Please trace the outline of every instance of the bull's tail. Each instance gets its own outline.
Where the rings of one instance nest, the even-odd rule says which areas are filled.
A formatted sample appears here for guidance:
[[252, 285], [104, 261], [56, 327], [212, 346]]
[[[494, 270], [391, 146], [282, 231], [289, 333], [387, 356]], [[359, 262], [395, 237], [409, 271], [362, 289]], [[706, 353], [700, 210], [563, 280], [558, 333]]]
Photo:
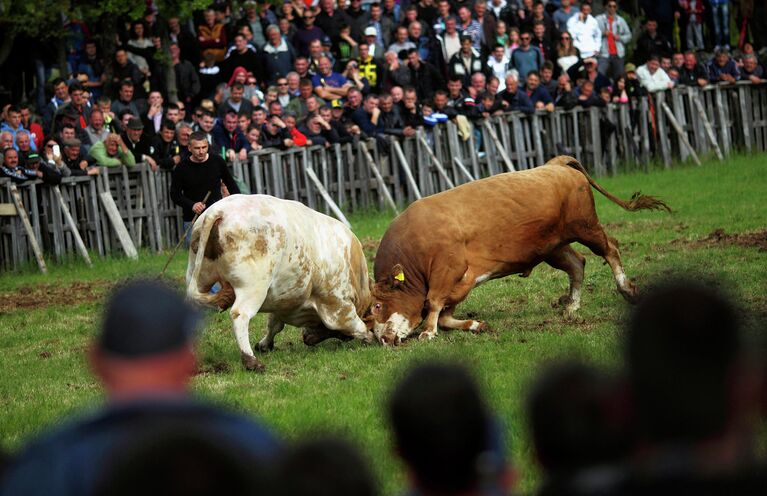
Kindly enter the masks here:
[[662, 200], [652, 196], [644, 195], [640, 192], [635, 192], [629, 201], [625, 201], [615, 196], [596, 183], [579, 161], [571, 157], [567, 157], [566, 164], [582, 173], [586, 178], [591, 186], [611, 201], [628, 211], [649, 210], [665, 210], [668, 212], [672, 212], [671, 208]]
[[231, 285], [225, 282], [221, 282], [222, 288], [218, 293], [214, 294], [204, 293], [199, 290], [199, 278], [208, 242], [212, 233], [214, 237], [218, 236], [217, 224], [222, 219], [223, 213], [219, 213], [212, 215], [207, 215], [202, 217], [202, 223], [199, 228], [199, 240], [193, 270], [190, 279], [187, 283], [187, 297], [192, 300], [202, 305], [219, 307], [222, 310], [229, 307], [233, 302], [234, 293]]

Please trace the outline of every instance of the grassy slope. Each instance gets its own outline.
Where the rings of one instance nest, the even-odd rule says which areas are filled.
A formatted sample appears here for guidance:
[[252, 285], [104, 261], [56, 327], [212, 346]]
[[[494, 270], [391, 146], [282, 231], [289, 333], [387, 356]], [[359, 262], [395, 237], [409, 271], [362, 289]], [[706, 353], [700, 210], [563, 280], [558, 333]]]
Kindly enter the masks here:
[[[530, 381], [545, 362], [571, 355], [609, 366], [620, 365], [618, 326], [628, 308], [616, 293], [609, 269], [598, 259], [588, 254], [582, 314], [584, 324], [565, 324], [549, 304], [567, 289], [566, 275], [541, 265], [527, 280], [514, 277], [488, 283], [475, 290], [459, 309], [458, 315], [473, 312], [488, 320], [495, 332], [478, 336], [457, 332], [443, 332], [431, 343], [410, 342], [395, 350], [350, 343], [327, 342], [315, 348], [305, 348], [296, 329], [289, 327], [276, 338], [276, 351], [264, 357], [268, 373], [258, 376], [241, 370], [227, 314], [212, 314], [200, 343], [202, 372], [193, 383], [198, 393], [248, 414], [257, 415], [285, 437], [292, 438], [317, 429], [344, 432], [360, 443], [373, 463], [387, 493], [392, 494], [403, 483], [391, 451], [382, 410], [386, 394], [412, 361], [438, 357], [455, 359], [470, 365], [476, 372], [492, 403], [505, 423], [511, 452], [522, 472], [521, 490], [530, 491], [537, 477], [523, 419], [523, 396]], [[738, 295], [746, 309], [765, 315], [767, 304], [767, 265], [757, 249], [735, 246], [695, 248], [673, 240], [702, 238], [718, 227], [735, 233], [767, 228], [766, 208], [761, 200], [767, 185], [762, 156], [732, 159], [725, 164], [710, 163], [701, 168], [683, 168], [646, 175], [630, 175], [600, 181], [608, 190], [624, 198], [636, 189], [665, 198], [675, 211], [673, 215], [654, 212], [627, 213], [598, 195], [597, 210], [609, 233], [620, 241], [626, 272], [642, 285], [669, 272], [694, 271], [718, 277]], [[98, 320], [99, 301], [73, 301], [69, 304], [0, 315], [0, 444], [12, 449], [63, 415], [94, 404], [101, 397], [98, 385], [88, 374], [84, 350]], [[144, 254], [138, 265], [122, 259], [98, 261], [94, 270], [78, 264], [52, 267], [49, 278], [32, 272], [0, 276], [4, 292], [42, 283], [66, 285], [82, 280], [114, 280], [140, 274], [156, 274], [167, 258]], [[372, 213], [351, 218], [358, 236], [380, 238], [388, 223], [389, 215]], [[178, 254], [168, 273], [181, 280], [186, 266], [185, 256]], [[257, 341], [266, 322], [260, 315], [251, 325], [251, 341]]]

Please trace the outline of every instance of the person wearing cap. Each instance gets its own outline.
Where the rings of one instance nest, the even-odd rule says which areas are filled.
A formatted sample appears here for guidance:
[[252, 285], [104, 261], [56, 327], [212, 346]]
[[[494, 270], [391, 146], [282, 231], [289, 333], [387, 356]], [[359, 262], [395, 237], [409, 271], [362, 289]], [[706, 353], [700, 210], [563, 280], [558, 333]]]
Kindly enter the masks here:
[[[378, 33], [375, 27], [369, 25], [364, 31], [364, 39], [360, 45], [364, 43], [368, 48], [368, 57], [379, 63], [383, 61], [385, 52], [384, 46], [389, 46], [380, 43], [378, 39]], [[362, 62], [362, 58], [360, 54], [360, 62]]]
[[63, 140], [62, 145], [62, 154], [58, 161], [53, 157], [55, 166], [63, 170], [65, 176], [70, 176], [99, 175], [99, 168], [95, 166], [93, 157], [89, 160], [81, 147], [81, 142], [76, 138]]
[[132, 281], [114, 291], [105, 305], [101, 326], [87, 353], [91, 371], [101, 383], [106, 395], [106, 404], [70, 420], [28, 443], [9, 466], [0, 485], [1, 495], [36, 494], [83, 495], [94, 494], [95, 488], [117, 455], [121, 455], [130, 444], [150, 433], [160, 435], [180, 423], [190, 428], [201, 429], [245, 456], [268, 462], [281, 453], [281, 443], [272, 433], [252, 419], [198, 400], [190, 394], [189, 383], [198, 370], [194, 346], [201, 314], [177, 292], [159, 281]]
[[408, 468], [411, 494], [432, 495], [492, 495], [509, 494], [517, 476], [506, 458], [506, 448], [499, 423], [488, 406], [474, 378], [461, 366], [446, 363], [425, 362], [409, 370], [387, 400], [387, 417], [392, 432], [395, 451]]
[[119, 134], [112, 133], [103, 141], [101, 141], [92, 146], [89, 152], [89, 156], [95, 161], [98, 166], [108, 167], [135, 166], [136, 162], [134, 156], [128, 148]]
[[128, 122], [125, 130], [121, 135], [123, 143], [132, 154], [134, 158], [134, 163], [145, 162], [151, 167], [153, 171], [157, 171], [157, 164], [151, 156], [152, 153], [150, 139], [148, 135], [144, 132], [144, 125], [141, 119], [137, 117], [132, 117]]

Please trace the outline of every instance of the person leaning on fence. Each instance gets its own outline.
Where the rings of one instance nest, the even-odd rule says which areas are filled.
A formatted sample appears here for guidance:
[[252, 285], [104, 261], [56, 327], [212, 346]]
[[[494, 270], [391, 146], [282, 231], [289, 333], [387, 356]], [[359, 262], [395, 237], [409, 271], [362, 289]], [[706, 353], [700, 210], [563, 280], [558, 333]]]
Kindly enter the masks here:
[[61, 148], [62, 153], [58, 164], [54, 156], [54, 163], [64, 171], [64, 176], [74, 176], [97, 175], [100, 173], [99, 168], [94, 166], [92, 157], [89, 161], [82, 151], [80, 141], [75, 138], [63, 140]]
[[158, 167], [164, 170], [171, 170], [182, 161], [181, 146], [176, 138], [176, 124], [166, 118], [161, 122], [160, 130], [152, 139], [151, 144], [152, 156]]
[[707, 68], [710, 83], [732, 83], [740, 80], [740, 73], [735, 60], [729, 54], [727, 50], [719, 49], [708, 63]]
[[33, 180], [38, 178], [37, 172], [19, 167], [19, 156], [18, 151], [11, 147], [4, 149], [3, 152], [3, 163], [0, 167], [0, 177], [6, 177], [17, 183]]
[[743, 65], [740, 69], [740, 80], [745, 81], [749, 81], [755, 84], [760, 84], [765, 82], [765, 71], [763, 66], [758, 61], [754, 54], [748, 54], [743, 56]]
[[674, 84], [664, 70], [660, 66], [660, 62], [658, 56], [652, 55], [646, 63], [636, 69], [636, 74], [639, 81], [642, 86], [647, 92], [652, 93], [673, 88]]
[[246, 160], [251, 147], [246, 137], [239, 127], [238, 118], [236, 111], [230, 109], [216, 125], [211, 133], [214, 143], [222, 150], [225, 155], [227, 160], [231, 161], [236, 158], [242, 161]]
[[[119, 459], [140, 439], [152, 441], [146, 437], [149, 433], [162, 434], [180, 425], [205, 431], [221, 442], [230, 444], [246, 458], [256, 458], [266, 463], [280, 454], [281, 444], [271, 433], [248, 417], [237, 415], [195, 399], [189, 394], [189, 382], [197, 371], [194, 345], [200, 314], [176, 291], [157, 281], [132, 281], [119, 288], [109, 297], [99, 331], [88, 351], [89, 365], [106, 390], [106, 405], [70, 421], [26, 445], [9, 467], [0, 486], [0, 494], [4, 496], [27, 494], [92, 495], [115, 459]], [[170, 460], [156, 460], [157, 465]]]
[[437, 495], [508, 494], [516, 477], [505, 456], [506, 451], [498, 423], [487, 406], [475, 381], [466, 370], [459, 366], [434, 362], [421, 364], [409, 371], [390, 396], [388, 403], [388, 417], [393, 433], [394, 448], [407, 467], [412, 494], [427, 496]]
[[112, 133], [103, 141], [99, 142], [92, 146], [89, 152], [89, 156], [95, 160], [96, 165], [106, 167], [135, 166], [136, 162], [134, 156], [128, 148], [119, 134]]
[[[200, 214], [209, 206], [222, 198], [221, 187], [222, 181], [230, 194], [239, 194], [240, 190], [230, 172], [224, 159], [218, 155], [210, 154], [208, 142], [204, 132], [198, 131], [191, 134], [189, 147], [190, 157], [182, 162], [173, 170], [170, 194], [172, 201], [183, 209], [184, 230], [186, 230], [195, 216]], [[202, 202], [209, 193], [207, 201]], [[187, 240], [192, 236], [190, 230]]]

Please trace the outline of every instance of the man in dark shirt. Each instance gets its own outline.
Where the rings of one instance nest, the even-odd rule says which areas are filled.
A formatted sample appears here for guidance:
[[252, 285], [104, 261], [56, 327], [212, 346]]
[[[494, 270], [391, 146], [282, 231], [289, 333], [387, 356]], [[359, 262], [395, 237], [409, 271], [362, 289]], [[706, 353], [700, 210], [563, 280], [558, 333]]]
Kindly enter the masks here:
[[[240, 191], [225, 162], [220, 156], [209, 154], [207, 137], [204, 132], [196, 132], [191, 135], [189, 149], [191, 155], [188, 159], [183, 161], [173, 170], [170, 194], [174, 203], [183, 208], [184, 229], [186, 230], [195, 216], [200, 214], [209, 206], [222, 198], [221, 189], [221, 182], [227, 187], [230, 194], [238, 194]], [[209, 192], [207, 200], [203, 201]]]
[[161, 125], [160, 132], [154, 136], [151, 144], [152, 156], [159, 167], [165, 170], [171, 170], [182, 161], [181, 148], [175, 136], [176, 132], [176, 127], [172, 121], [165, 119]]
[[143, 123], [139, 117], [134, 117], [129, 120], [125, 131], [122, 136], [124, 142], [135, 158], [136, 163], [145, 162], [149, 164], [153, 171], [157, 171], [157, 165], [155, 161], [151, 156], [151, 149], [149, 136], [143, 132], [144, 128]]
[[658, 23], [655, 19], [647, 18], [645, 25], [645, 30], [637, 40], [634, 55], [634, 63], [637, 65], [643, 65], [653, 55], [660, 57], [663, 56], [670, 57], [672, 53], [672, 48], [668, 39], [662, 34], [658, 32]]
[[702, 65], [698, 64], [696, 55], [694, 51], [689, 51], [684, 54], [684, 63], [679, 69], [679, 76], [678, 85], [683, 86], [704, 86], [708, 84], [708, 75], [706, 70]]

